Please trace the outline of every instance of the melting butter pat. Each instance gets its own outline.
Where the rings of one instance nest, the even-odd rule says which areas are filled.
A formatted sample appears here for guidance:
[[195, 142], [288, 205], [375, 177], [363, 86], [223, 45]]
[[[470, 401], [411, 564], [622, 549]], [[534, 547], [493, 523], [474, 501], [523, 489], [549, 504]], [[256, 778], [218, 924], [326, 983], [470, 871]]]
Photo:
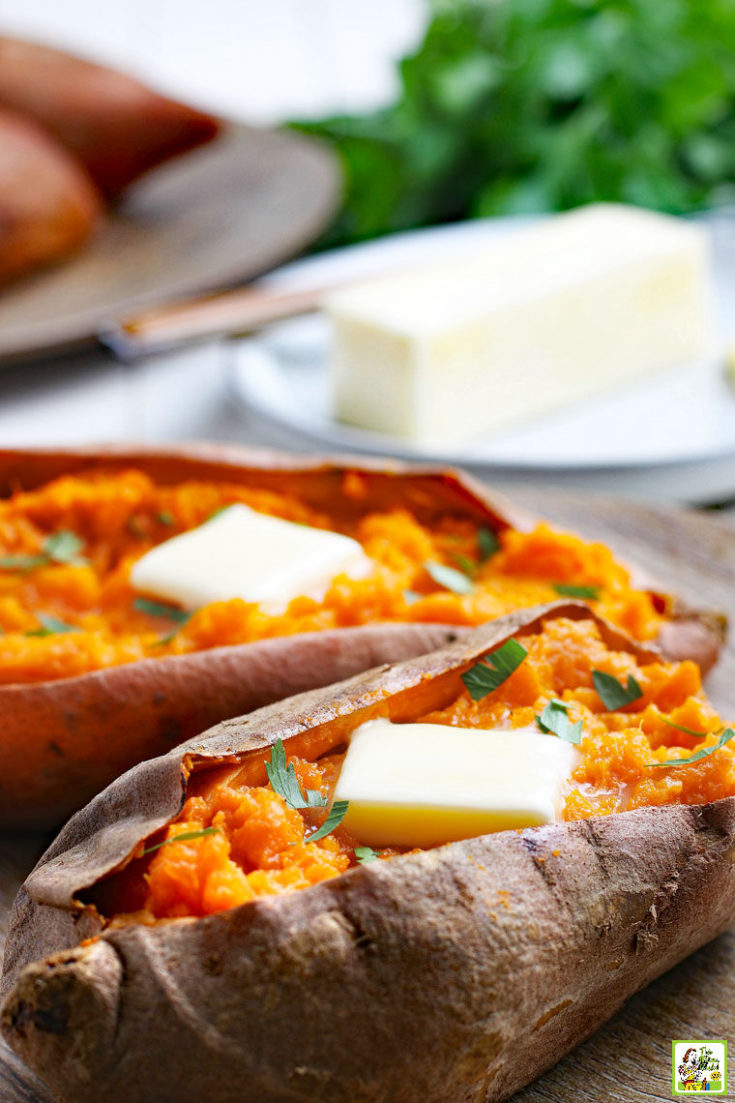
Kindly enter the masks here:
[[223, 510], [201, 526], [166, 541], [142, 556], [131, 568], [131, 584], [137, 590], [191, 609], [213, 602], [239, 598], [245, 601], [284, 608], [292, 598], [304, 595], [321, 600], [336, 576], [343, 573], [353, 577], [364, 577], [372, 572], [373, 564], [357, 541], [343, 535], [278, 519], [255, 511], [241, 504], [235, 504]]
[[335, 798], [350, 802], [342, 825], [363, 844], [375, 846], [427, 847], [494, 832], [553, 822], [559, 817], [565, 784], [579, 757], [574, 745], [534, 728], [503, 730], [481, 730], [429, 724], [396, 724], [381, 718], [362, 725], [353, 733], [335, 790]]

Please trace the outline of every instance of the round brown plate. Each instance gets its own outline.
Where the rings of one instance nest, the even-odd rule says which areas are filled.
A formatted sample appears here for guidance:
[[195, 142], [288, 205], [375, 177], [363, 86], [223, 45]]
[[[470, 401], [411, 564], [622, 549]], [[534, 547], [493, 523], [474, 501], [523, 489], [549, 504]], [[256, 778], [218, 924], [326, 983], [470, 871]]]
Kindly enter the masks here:
[[28, 278], [0, 292], [0, 363], [65, 352], [91, 344], [100, 327], [133, 309], [227, 286], [252, 278], [297, 253], [317, 236], [335, 210], [339, 191], [339, 174], [334, 160], [325, 148], [298, 134], [230, 125], [216, 142], [175, 160], [147, 175], [110, 215], [98, 236], [73, 260]]

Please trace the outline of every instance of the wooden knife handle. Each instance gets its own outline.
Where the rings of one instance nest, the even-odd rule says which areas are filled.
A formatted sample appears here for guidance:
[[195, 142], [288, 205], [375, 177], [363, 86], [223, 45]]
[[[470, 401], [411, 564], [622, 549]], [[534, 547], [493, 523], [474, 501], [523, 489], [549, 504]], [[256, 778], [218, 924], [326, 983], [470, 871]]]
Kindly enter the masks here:
[[323, 288], [289, 292], [266, 288], [248, 287], [214, 294], [200, 298], [149, 309], [100, 328], [98, 339], [122, 359], [129, 360], [151, 353], [208, 338], [227, 335], [234, 336], [245, 335], [271, 323], [311, 312], [317, 309], [327, 289]]

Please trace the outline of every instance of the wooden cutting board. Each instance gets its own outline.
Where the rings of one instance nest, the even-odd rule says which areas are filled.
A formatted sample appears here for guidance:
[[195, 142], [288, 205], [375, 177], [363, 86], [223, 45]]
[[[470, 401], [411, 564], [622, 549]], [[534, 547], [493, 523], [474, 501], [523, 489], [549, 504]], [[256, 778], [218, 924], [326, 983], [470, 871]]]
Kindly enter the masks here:
[[[636, 997], [592, 1038], [514, 1098], [514, 1103], [633, 1103], [671, 1099], [671, 1039], [728, 1038], [735, 1051], [735, 929], [699, 951]], [[522, 504], [558, 524], [609, 544], [623, 557], [644, 565], [665, 587], [678, 592], [692, 604], [726, 611], [735, 627], [735, 525], [711, 515], [595, 499], [519, 486], [512, 495]], [[4, 937], [4, 919], [12, 896], [44, 841], [34, 838], [0, 839], [0, 942]], [[44, 1089], [0, 1042], [0, 1103], [57, 1103]], [[731, 641], [708, 683], [709, 692], [723, 716], [735, 719], [735, 640]], [[731, 1059], [730, 1078], [735, 1079], [735, 1063]]]
[[253, 278], [298, 253], [320, 233], [337, 207], [340, 177], [333, 155], [322, 146], [294, 132], [262, 130], [231, 123], [216, 141], [155, 169], [128, 191], [122, 203], [108, 214], [103, 229], [74, 259], [29, 277], [0, 291], [0, 365], [81, 348], [93, 344], [97, 330], [131, 311], [228, 286]]

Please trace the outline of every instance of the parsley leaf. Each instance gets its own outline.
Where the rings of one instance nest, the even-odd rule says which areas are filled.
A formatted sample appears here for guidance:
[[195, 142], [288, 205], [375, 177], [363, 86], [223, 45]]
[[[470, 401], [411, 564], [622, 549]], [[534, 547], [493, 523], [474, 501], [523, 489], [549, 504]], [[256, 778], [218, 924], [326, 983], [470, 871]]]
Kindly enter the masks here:
[[477, 543], [480, 559], [480, 563], [484, 563], [499, 551], [500, 547], [500, 542], [495, 532], [487, 527], [484, 527], [478, 530], [477, 537]]
[[170, 512], [163, 510], [165, 511], [160, 511], [157, 515], [157, 520], [162, 524], [168, 526], [173, 526], [174, 522], [174, 517]]
[[438, 585], [457, 594], [468, 594], [473, 592], [473, 585], [470, 579], [460, 571], [445, 565], [431, 561], [426, 561], [423, 565], [425, 570]]
[[158, 843], [146, 848], [142, 852], [143, 856], [171, 843], [189, 841], [220, 832], [218, 827], [209, 827], [204, 829], [185, 832], [172, 836]]
[[598, 670], [592, 670], [594, 686], [606, 708], [610, 711], [616, 711], [641, 698], [643, 694], [641, 687], [632, 675], [628, 675], [627, 686], [623, 686], [614, 676]]
[[598, 600], [601, 588], [598, 586], [588, 586], [558, 583], [553, 585], [554, 590], [561, 596], [586, 600]]
[[563, 702], [553, 697], [546, 706], [540, 716], [536, 716], [536, 724], [542, 732], [551, 733], [566, 741], [576, 745], [580, 743], [583, 726], [582, 720], [572, 724], [568, 717], [568, 706]]
[[528, 652], [519, 642], [511, 638], [484, 660], [480, 661], [461, 677], [473, 700], [479, 701], [502, 685], [525, 659]]
[[71, 530], [61, 530], [48, 536], [45, 540], [39, 553], [32, 555], [9, 555], [0, 557], [0, 569], [28, 571], [53, 563], [73, 565], [85, 565], [90, 561], [79, 554], [83, 546], [82, 540]]
[[379, 854], [372, 848], [368, 846], [355, 846], [354, 851], [356, 859], [359, 864], [368, 864], [379, 859]]
[[[279, 737], [272, 746], [270, 760], [264, 763], [268, 779], [274, 791], [280, 795], [291, 808], [298, 809], [326, 807], [329, 801], [317, 790], [307, 790], [305, 798], [302, 792], [292, 763], [286, 765], [286, 752], [282, 741]], [[334, 801], [322, 826], [304, 840], [307, 844], [316, 841], [331, 833], [343, 819], [348, 807], [348, 800]]]
[[477, 570], [477, 564], [468, 557], [461, 554], [454, 554], [453, 557], [459, 568], [466, 575], [471, 578], [473, 577]]
[[326, 806], [327, 800], [315, 791], [307, 791], [307, 798], [303, 794], [296, 776], [293, 763], [286, 765], [286, 752], [282, 741], [279, 737], [274, 744], [271, 750], [270, 760], [265, 763], [267, 776], [273, 790], [281, 796], [292, 809], [300, 809]]
[[735, 736], [735, 731], [731, 728], [727, 728], [721, 734], [716, 744], [702, 748], [686, 758], [666, 760], [667, 761], [648, 763], [648, 768], [678, 767], [690, 765], [707, 757], [719, 750]]
[[53, 562], [74, 565], [82, 565], [87, 564], [88, 560], [80, 555], [83, 545], [82, 540], [73, 532], [69, 530], [62, 530], [50, 535], [43, 544], [42, 550], [46, 557]]
[[40, 613], [38, 619], [42, 627], [37, 629], [26, 632], [25, 635], [31, 637], [43, 637], [55, 634], [61, 634], [81, 631], [78, 627], [66, 623], [57, 618], [46, 614]]
[[347, 811], [349, 802], [346, 800], [336, 800], [333, 804], [326, 819], [320, 828], [305, 839], [305, 843], [310, 843], [322, 838], [331, 833], [341, 822]]
[[669, 717], [662, 713], [662, 718], [667, 725], [685, 733], [701, 739], [706, 738], [708, 734], [717, 735], [725, 729], [721, 727], [710, 733], [695, 730], [672, 721]]
[[8, 555], [0, 557], [0, 569], [7, 570], [29, 571], [47, 563], [47, 559], [45, 555], [41, 554], [35, 555], [27, 555], [20, 554], [16, 555]]
[[162, 617], [176, 622], [177, 628], [156, 640], [154, 646], [163, 646], [172, 641], [180, 629], [193, 615], [193, 611], [186, 611], [172, 605], [155, 601], [145, 598], [136, 598], [133, 603], [133, 608], [148, 615]]
[[133, 608], [140, 612], [153, 616], [166, 618], [182, 624], [186, 622], [191, 617], [192, 613], [183, 610], [175, 606], [139, 597], [134, 600], [133, 604]]

